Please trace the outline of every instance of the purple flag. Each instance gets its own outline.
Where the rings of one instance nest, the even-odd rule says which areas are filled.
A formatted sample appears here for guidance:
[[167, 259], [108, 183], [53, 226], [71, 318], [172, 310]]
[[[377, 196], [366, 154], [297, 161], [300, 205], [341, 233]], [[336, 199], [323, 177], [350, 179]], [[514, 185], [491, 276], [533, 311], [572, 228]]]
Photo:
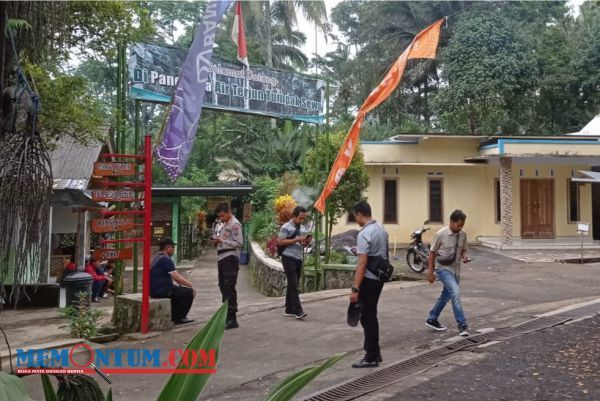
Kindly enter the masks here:
[[228, 7], [232, 4], [234, 0], [209, 0], [201, 22], [198, 26], [194, 39], [182, 66], [180, 76], [171, 107], [171, 111], [166, 125], [162, 141], [155, 151], [155, 155], [163, 166], [171, 180], [175, 180], [183, 171], [191, 153], [201, 114], [205, 93], [205, 86], [210, 76], [212, 66], [211, 59], [213, 51], [213, 46], [218, 24]]

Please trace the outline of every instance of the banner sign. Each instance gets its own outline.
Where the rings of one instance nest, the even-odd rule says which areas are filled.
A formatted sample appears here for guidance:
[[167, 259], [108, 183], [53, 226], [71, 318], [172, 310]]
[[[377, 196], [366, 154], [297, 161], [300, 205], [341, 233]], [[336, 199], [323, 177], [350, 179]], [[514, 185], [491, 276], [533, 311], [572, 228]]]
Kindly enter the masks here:
[[96, 202], [135, 202], [135, 191], [123, 189], [124, 190], [92, 190], [92, 200]]
[[130, 219], [115, 218], [111, 219], [103, 219], [93, 219], [91, 225], [93, 233], [104, 233], [122, 231], [129, 230], [134, 228], [134, 221]]
[[[234, 112], [239, 112], [314, 123], [322, 123], [324, 116], [324, 81], [292, 73], [261, 66], [251, 66], [248, 70], [241, 64], [213, 57], [210, 64], [209, 78], [204, 85], [206, 89], [203, 108], [216, 109]], [[129, 78], [132, 98], [150, 102], [169, 103], [179, 79], [181, 65], [185, 59], [187, 51], [183, 49], [144, 43], [135, 43], [129, 47]]]
[[136, 163], [120, 162], [95, 162], [93, 174], [99, 176], [127, 176], [136, 174]]
[[94, 258], [99, 261], [108, 260], [123, 260], [132, 259], [133, 255], [133, 248], [124, 248], [120, 249], [110, 248], [100, 248], [95, 250], [94, 254]]

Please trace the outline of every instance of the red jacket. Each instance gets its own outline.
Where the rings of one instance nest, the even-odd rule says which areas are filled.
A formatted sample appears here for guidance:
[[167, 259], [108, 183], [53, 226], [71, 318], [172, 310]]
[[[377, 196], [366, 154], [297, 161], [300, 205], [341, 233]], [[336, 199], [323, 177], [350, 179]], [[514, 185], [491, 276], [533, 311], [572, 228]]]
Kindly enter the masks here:
[[84, 271], [89, 274], [92, 275], [94, 281], [105, 281], [105, 276], [103, 275], [101, 275], [96, 272], [96, 268], [92, 265], [94, 264], [87, 264]]

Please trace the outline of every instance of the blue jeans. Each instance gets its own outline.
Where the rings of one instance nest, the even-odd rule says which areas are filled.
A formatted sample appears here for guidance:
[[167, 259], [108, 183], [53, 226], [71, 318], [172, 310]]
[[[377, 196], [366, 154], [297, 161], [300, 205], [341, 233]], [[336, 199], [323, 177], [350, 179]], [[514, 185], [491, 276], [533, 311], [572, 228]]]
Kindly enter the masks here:
[[444, 287], [441, 294], [429, 315], [429, 319], [433, 320], [437, 320], [448, 301], [452, 301], [453, 310], [456, 321], [459, 326], [466, 326], [467, 324], [461, 304], [459, 285], [460, 277], [455, 275], [452, 271], [445, 269], [438, 269], [436, 272], [438, 279], [443, 283]]

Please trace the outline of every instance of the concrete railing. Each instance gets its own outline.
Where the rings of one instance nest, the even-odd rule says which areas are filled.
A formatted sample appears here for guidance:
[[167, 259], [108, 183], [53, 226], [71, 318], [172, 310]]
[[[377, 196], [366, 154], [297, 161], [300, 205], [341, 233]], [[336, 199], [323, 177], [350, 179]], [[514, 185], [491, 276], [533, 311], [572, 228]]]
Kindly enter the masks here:
[[255, 242], [251, 242], [251, 255], [249, 265], [249, 270], [253, 286], [259, 292], [267, 296], [281, 296], [285, 295], [287, 282], [284, 270], [280, 261], [266, 256], [265, 253], [259, 244]]

